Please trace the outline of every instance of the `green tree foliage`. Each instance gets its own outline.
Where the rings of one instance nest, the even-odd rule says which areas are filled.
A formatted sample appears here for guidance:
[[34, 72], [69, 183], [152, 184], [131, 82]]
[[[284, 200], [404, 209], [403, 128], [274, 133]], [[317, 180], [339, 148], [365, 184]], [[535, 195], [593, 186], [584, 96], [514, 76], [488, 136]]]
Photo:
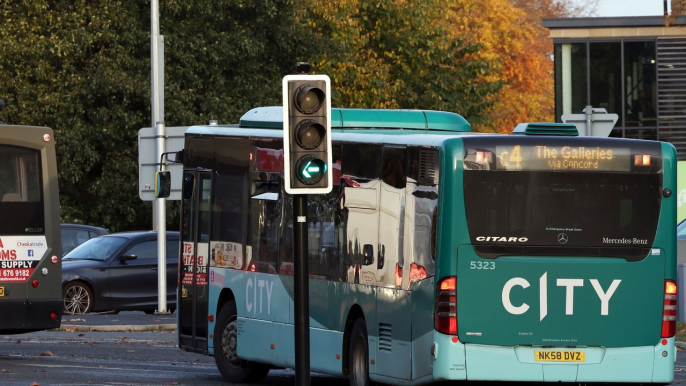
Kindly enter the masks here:
[[444, 2], [439, 0], [380, 0], [372, 1], [350, 0], [309, 0], [309, 12], [304, 12], [310, 19], [310, 25], [319, 35], [328, 37], [332, 47], [319, 55], [316, 61], [318, 70], [332, 77], [336, 105], [347, 107], [370, 108], [403, 108], [444, 110], [460, 113], [473, 124], [482, 122], [485, 112], [492, 103], [491, 95], [497, 93], [503, 83], [489, 76], [496, 67], [494, 62], [479, 58], [473, 55], [480, 49], [480, 45], [467, 43], [462, 36], [451, 32], [448, 27], [450, 23]]
[[[418, 108], [459, 112], [473, 123], [480, 123], [502, 83], [491, 75], [495, 64], [474, 54], [480, 49], [446, 27], [451, 23], [440, 0], [377, 0], [370, 2], [355, 0], [195, 0], [160, 0], [160, 32], [165, 38], [165, 122], [169, 127], [206, 123], [209, 118], [232, 124], [253, 106], [281, 105], [281, 78], [294, 71], [295, 61], [311, 60], [316, 72], [332, 76], [335, 106], [379, 108]], [[145, 0], [0, 0], [0, 97], [8, 103], [0, 118], [8, 124], [44, 125], [54, 128], [57, 147], [62, 216], [64, 222], [80, 222], [107, 227], [112, 231], [151, 228], [151, 204], [138, 198], [137, 133], [140, 128], [151, 126], [150, 95], [150, 2]], [[169, 230], [178, 227], [178, 209], [169, 210]]]
[[[150, 2], [140, 0], [1, 0], [0, 5], [0, 97], [8, 103], [0, 118], [9, 124], [45, 125], [54, 128], [57, 148], [62, 220], [66, 222], [80, 222], [107, 227], [112, 231], [151, 228], [151, 204], [142, 202], [138, 196], [137, 135], [139, 128], [151, 126], [150, 94]], [[280, 104], [280, 80], [283, 75], [293, 72], [295, 60], [310, 56], [317, 45], [308, 26], [294, 23], [296, 6], [293, 1], [259, 1], [201, 0], [192, 2], [170, 0], [162, 2], [160, 14], [161, 32], [165, 37], [165, 121], [170, 126], [204, 123], [210, 118], [233, 123], [252, 106]], [[178, 227], [178, 211], [169, 211], [177, 217], [170, 219], [170, 229]]]

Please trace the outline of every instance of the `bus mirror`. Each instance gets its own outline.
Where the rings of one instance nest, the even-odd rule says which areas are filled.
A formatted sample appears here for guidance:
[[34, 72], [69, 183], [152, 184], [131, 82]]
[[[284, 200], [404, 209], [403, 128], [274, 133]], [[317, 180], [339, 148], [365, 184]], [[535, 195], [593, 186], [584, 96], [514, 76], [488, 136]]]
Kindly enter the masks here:
[[170, 196], [171, 188], [171, 171], [160, 171], [156, 173], [155, 188], [155, 198], [167, 198]]
[[373, 246], [369, 244], [365, 244], [363, 248], [363, 252], [364, 260], [363, 265], [367, 266], [370, 265], [374, 264]]

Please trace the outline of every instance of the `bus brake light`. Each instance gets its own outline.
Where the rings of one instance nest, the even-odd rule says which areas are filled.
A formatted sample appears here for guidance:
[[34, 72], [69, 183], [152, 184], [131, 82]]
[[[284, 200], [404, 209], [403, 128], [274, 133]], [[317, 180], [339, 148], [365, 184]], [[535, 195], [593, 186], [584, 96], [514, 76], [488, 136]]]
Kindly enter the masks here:
[[676, 335], [676, 323], [677, 301], [677, 287], [675, 282], [671, 280], [666, 280], [665, 282], [662, 329], [661, 338], [668, 338]]
[[457, 307], [456, 300], [456, 277], [449, 277], [442, 279], [438, 286], [439, 290], [436, 298], [435, 315], [435, 329], [441, 333], [457, 336], [457, 324], [456, 311]]

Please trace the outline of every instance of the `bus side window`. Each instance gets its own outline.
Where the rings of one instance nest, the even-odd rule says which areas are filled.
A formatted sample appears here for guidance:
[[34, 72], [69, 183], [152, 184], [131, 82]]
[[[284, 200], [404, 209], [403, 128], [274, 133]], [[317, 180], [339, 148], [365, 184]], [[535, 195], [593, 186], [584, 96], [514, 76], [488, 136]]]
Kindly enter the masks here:
[[406, 156], [407, 151], [405, 147], [391, 147], [385, 146], [383, 150], [383, 156], [382, 179], [383, 182], [397, 189], [404, 189], [406, 185], [406, 165], [407, 161]]

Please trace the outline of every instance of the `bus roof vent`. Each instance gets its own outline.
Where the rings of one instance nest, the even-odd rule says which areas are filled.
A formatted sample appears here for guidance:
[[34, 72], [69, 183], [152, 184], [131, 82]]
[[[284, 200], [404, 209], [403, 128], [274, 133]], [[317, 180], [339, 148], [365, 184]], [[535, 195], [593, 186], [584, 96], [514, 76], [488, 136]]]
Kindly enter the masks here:
[[[332, 129], [378, 129], [415, 130], [439, 132], [471, 132], [471, 126], [463, 117], [458, 114], [440, 111], [420, 110], [394, 110], [372, 109], [354, 109], [332, 108], [331, 115], [331, 123]], [[253, 108], [241, 117], [239, 126], [252, 128], [283, 129], [283, 108], [279, 106], [264, 107]]]
[[563, 136], [579, 136], [576, 126], [572, 124], [558, 123], [522, 123], [517, 125], [512, 134], [517, 135], [530, 135]]

